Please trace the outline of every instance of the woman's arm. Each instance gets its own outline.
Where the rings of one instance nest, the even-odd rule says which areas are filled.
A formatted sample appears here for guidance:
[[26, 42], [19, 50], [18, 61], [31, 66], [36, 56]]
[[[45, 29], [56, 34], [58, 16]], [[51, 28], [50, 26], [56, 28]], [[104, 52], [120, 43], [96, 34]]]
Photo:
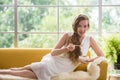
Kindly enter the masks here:
[[103, 52], [102, 51], [96, 42], [91, 36], [90, 39], [90, 46], [94, 51], [96, 54], [98, 56], [90, 60], [91, 61], [92, 61], [99, 57], [104, 56]]
[[51, 52], [52, 57], [53, 56], [58, 55], [65, 52], [68, 52], [68, 48], [67, 47], [63, 47], [66, 43], [67, 39], [68, 41], [69, 35], [68, 33], [65, 33], [58, 42], [55, 47]]

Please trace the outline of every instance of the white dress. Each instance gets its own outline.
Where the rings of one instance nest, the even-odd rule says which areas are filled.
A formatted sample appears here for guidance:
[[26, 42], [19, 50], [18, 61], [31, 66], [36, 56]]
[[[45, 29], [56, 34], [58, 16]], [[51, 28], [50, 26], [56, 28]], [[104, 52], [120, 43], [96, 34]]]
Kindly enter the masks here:
[[[40, 62], [36, 62], [31, 64], [30, 66], [33, 71], [36, 75], [38, 79], [39, 80], [50, 80], [51, 76], [54, 76], [62, 72], [69, 72], [73, 71], [76, 66], [77, 65], [73, 64], [71, 60], [66, 56], [61, 55], [57, 56], [51, 56], [51, 54], [46, 54], [48, 55], [44, 56]], [[81, 46], [82, 44], [81, 49], [81, 51], [83, 55], [87, 55], [86, 54], [90, 46], [90, 36], [85, 36], [83, 40], [82, 41]]]

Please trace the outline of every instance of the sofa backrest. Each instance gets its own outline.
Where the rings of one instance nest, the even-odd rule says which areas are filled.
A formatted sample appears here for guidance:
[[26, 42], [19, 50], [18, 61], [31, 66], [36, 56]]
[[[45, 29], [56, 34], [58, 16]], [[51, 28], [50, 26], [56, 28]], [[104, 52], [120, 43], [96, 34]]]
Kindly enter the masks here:
[[32, 63], [33, 62], [37, 62], [41, 60], [44, 55], [48, 54], [51, 50], [50, 48], [44, 48], [46, 49], [42, 48], [0, 48], [0, 69], [6, 68], [17, 67], [21, 67]]

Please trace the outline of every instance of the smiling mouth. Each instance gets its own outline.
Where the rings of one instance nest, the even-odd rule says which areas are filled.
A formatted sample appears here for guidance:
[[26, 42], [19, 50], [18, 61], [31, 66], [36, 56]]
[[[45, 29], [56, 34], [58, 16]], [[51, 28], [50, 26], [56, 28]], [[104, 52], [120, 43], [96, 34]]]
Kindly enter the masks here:
[[84, 32], [79, 32], [79, 34], [84, 34]]

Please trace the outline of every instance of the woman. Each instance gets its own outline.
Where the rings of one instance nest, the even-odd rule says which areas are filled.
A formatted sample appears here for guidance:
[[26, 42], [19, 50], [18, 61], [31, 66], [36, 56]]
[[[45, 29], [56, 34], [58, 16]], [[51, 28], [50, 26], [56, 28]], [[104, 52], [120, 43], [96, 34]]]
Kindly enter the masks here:
[[33, 63], [24, 67], [18, 68], [14, 68], [6, 70], [0, 70], [0, 74], [9, 74], [18, 76], [31, 78], [35, 79], [44, 80], [50, 80], [51, 76], [54, 76], [60, 73], [64, 72], [68, 72], [73, 71], [76, 66], [79, 62], [84, 63], [86, 63], [86, 61], [82, 60], [80, 57], [80, 56], [85, 55], [90, 47], [94, 50], [97, 56], [97, 57], [94, 58], [89, 60], [90, 61], [92, 61], [101, 56], [104, 56], [102, 51], [101, 50], [98, 46], [94, 39], [90, 36], [85, 35], [86, 31], [88, 30], [90, 26], [89, 24], [89, 20], [87, 16], [85, 15], [80, 14], [75, 20], [72, 26], [74, 32], [72, 34], [68, 33], [65, 33], [61, 39], [58, 42], [55, 47], [51, 52], [52, 53], [48, 54], [42, 58], [41, 62], [39, 62]]

